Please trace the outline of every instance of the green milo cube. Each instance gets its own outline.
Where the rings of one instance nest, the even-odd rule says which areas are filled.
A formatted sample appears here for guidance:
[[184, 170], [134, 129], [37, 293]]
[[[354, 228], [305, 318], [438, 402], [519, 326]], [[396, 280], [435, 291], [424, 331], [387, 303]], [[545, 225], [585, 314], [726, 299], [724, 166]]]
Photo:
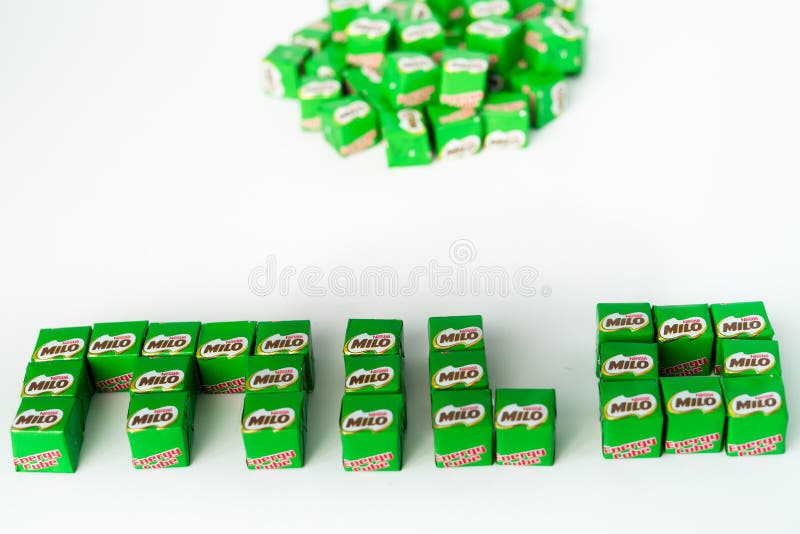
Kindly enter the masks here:
[[347, 51], [346, 60], [348, 64], [360, 67], [378, 68], [382, 63], [393, 39], [395, 21], [393, 16], [386, 14], [375, 13], [360, 15], [352, 20], [345, 29]]
[[320, 52], [313, 55], [305, 62], [304, 69], [304, 73], [309, 76], [314, 76], [318, 78], [340, 78], [343, 74], [347, 66], [346, 59], [346, 46], [336, 43], [332, 43], [321, 50]]
[[488, 371], [485, 352], [482, 348], [468, 351], [436, 352], [431, 352], [429, 356], [429, 366], [430, 382], [432, 390], [463, 389], [487, 389], [489, 385]]
[[246, 393], [242, 415], [242, 434], [246, 455], [246, 465], [248, 469], [259, 470], [303, 467], [305, 454], [306, 414], [306, 396], [302, 391], [294, 392], [264, 393]]
[[778, 342], [773, 340], [725, 339], [718, 339], [716, 344], [715, 367], [717, 374], [728, 377], [762, 375], [768, 375], [781, 376], [780, 356]]
[[523, 93], [498, 92], [489, 94], [485, 101], [482, 113], [484, 136], [484, 149], [497, 147], [504, 148], [522, 148], [527, 146], [529, 141], [530, 118], [528, 98]]
[[383, 91], [385, 99], [396, 108], [415, 107], [423, 105], [435, 99], [440, 76], [440, 69], [430, 57], [424, 54], [415, 52], [393, 52], [388, 55], [382, 76]]
[[326, 139], [341, 156], [346, 157], [362, 151], [375, 145], [380, 139], [378, 119], [376, 111], [370, 106], [368, 102], [359, 97], [352, 96], [324, 103], [320, 107], [320, 115], [322, 119], [323, 132]]
[[317, 54], [325, 47], [331, 43], [332, 31], [329, 25], [325, 26], [321, 26], [316, 23], [297, 31], [292, 35], [291, 44], [297, 46], [302, 46], [310, 49], [313, 54]]
[[539, 73], [522, 69], [513, 69], [509, 77], [512, 90], [526, 94], [529, 100], [531, 125], [536, 128], [541, 128], [562, 114], [565, 106], [567, 91], [567, 84], [562, 74], [554, 71]]
[[343, 351], [344, 357], [366, 355], [385, 355], [394, 354], [403, 355], [403, 321], [396, 319], [349, 319], [347, 324]]
[[230, 322], [205, 323], [201, 328], [196, 356], [202, 391], [206, 393], [242, 393], [245, 389], [245, 377], [249, 355], [253, 352], [252, 345], [255, 334], [255, 322], [240, 321]]
[[50, 328], [40, 330], [34, 351], [31, 358], [32, 361], [44, 361], [74, 359], [80, 359], [85, 358], [91, 334], [91, 327], [86, 326], [82, 327]]
[[714, 340], [714, 334], [710, 328], [711, 320], [707, 304], [668, 306], [653, 306], [653, 313], [656, 326], [659, 351], [660, 376], [709, 375], [711, 371]]
[[29, 398], [42, 398], [53, 397], [57, 398], [74, 397], [78, 399], [82, 416], [82, 423], [85, 425], [89, 407], [94, 388], [85, 359], [68, 359], [70, 360], [34, 361], [28, 363], [24, 377], [21, 396]]
[[658, 356], [658, 347], [656, 343], [626, 342], [608, 342], [600, 345], [599, 352], [599, 359], [597, 369], [597, 376], [603, 380], [631, 380], [635, 379], [650, 380], [658, 379], [659, 375]]
[[572, 75], [580, 74], [583, 68], [587, 30], [585, 26], [573, 23], [556, 12], [551, 12], [542, 17], [526, 21], [523, 55], [529, 67], [536, 72], [544, 72], [555, 71], [563, 74]]
[[392, 0], [381, 8], [381, 12], [392, 14], [398, 21], [406, 22], [430, 19], [433, 15], [432, 11], [425, 0]]
[[148, 321], [136, 321], [134, 322], [98, 323], [94, 325], [87, 355], [87, 359], [95, 385], [96, 390], [100, 392], [108, 392], [125, 391], [129, 389], [135, 363], [139, 359], [148, 325]]
[[18, 472], [51, 472], [72, 473], [77, 469], [83, 438], [83, 420], [81, 403], [77, 397], [40, 397], [22, 399], [11, 427], [11, 438], [14, 468]]
[[329, 14], [332, 32], [332, 40], [338, 42], [345, 42], [347, 39], [345, 31], [350, 22], [362, 14], [369, 14], [369, 6], [367, 0], [328, 0]]
[[788, 416], [783, 384], [781, 377], [754, 376], [750, 377], [723, 377], [722, 382], [728, 417], [726, 451], [729, 456], [745, 456], [775, 454], [782, 454], [785, 450], [785, 444]]
[[373, 471], [399, 471], [402, 466], [403, 435], [405, 426], [405, 401], [402, 394], [386, 394], [356, 395], [344, 394], [342, 401], [340, 416], [340, 426], [343, 464], [344, 470], [350, 472]]
[[611, 380], [599, 382], [603, 449], [603, 456], [607, 459], [617, 459], [659, 457], [662, 453], [663, 418], [658, 380]]
[[398, 23], [397, 36], [397, 47], [399, 51], [424, 53], [431, 56], [440, 55], [446, 45], [445, 34], [444, 28], [436, 18], [427, 18], [429, 19], [403, 21]]
[[434, 390], [431, 394], [435, 457], [436, 466], [442, 468], [491, 465], [494, 457], [493, 445], [492, 397], [489, 389], [471, 389], [467, 390], [440, 391]]
[[388, 167], [394, 167], [424, 165], [430, 164], [433, 159], [425, 116], [419, 111], [415, 109], [401, 109], [381, 112], [380, 118], [382, 133], [387, 145], [386, 151]]
[[509, 17], [513, 15], [513, 9], [510, 0], [464, 0], [464, 4], [468, 19], [473, 21], [490, 17]]
[[483, 53], [451, 48], [446, 48], [443, 53], [442, 60], [441, 76], [439, 100], [441, 104], [454, 107], [475, 108], [480, 107], [485, 95], [487, 83], [487, 75], [489, 68], [489, 56]]
[[463, 29], [467, 22], [465, 5], [463, 0], [426, 0], [431, 9], [445, 29], [454, 29], [459, 28]]
[[361, 356], [352, 358], [346, 357], [344, 362], [345, 368], [345, 377], [344, 390], [347, 394], [404, 393], [403, 372], [403, 357], [399, 354]]
[[481, 350], [485, 350], [482, 316], [478, 315], [470, 315], [466, 316], [455, 316], [429, 317], [428, 322], [429, 353], [438, 352]]
[[303, 391], [307, 390], [306, 382], [305, 363], [304, 356], [297, 354], [285, 354], [272, 356], [251, 356], [248, 361], [246, 377], [246, 392], [258, 392]]
[[466, 45], [468, 49], [488, 54], [490, 59], [490, 65], [496, 72], [507, 72], [518, 63], [522, 55], [523, 37], [522, 22], [511, 19], [492, 16], [474, 21], [466, 28]]
[[193, 436], [194, 410], [195, 395], [192, 391], [140, 394], [131, 394], [128, 412], [127, 433], [132, 455], [132, 466], [137, 469], [157, 469], [189, 466]]
[[322, 131], [322, 121], [319, 110], [321, 104], [325, 102], [340, 99], [342, 94], [342, 86], [339, 80], [332, 78], [322, 78], [314, 76], [312, 77], [303, 77], [298, 93], [298, 98], [300, 102], [301, 116], [301, 126], [303, 130], [310, 131]]
[[556, 395], [554, 389], [497, 389], [495, 395], [495, 416], [494, 421], [496, 436], [496, 461], [498, 465], [521, 466], [553, 466], [555, 457]]
[[143, 393], [186, 392], [194, 393], [198, 390], [196, 364], [193, 356], [177, 356], [166, 358], [141, 358], [136, 362], [131, 383], [131, 392], [139, 394]]
[[715, 335], [720, 339], [744, 338], [749, 339], [763, 339], [768, 340], [773, 338], [774, 332], [766, 312], [763, 302], [739, 302], [741, 303], [711, 304], [710, 310], [713, 321]]
[[722, 390], [719, 377], [708, 376], [706, 377], [669, 377], [660, 379], [666, 419], [664, 442], [666, 454], [688, 454], [721, 452], [725, 421], [725, 409], [723, 403]]
[[180, 356], [193, 356], [196, 350], [198, 334], [200, 329], [200, 322], [173, 322], [169, 323], [150, 323], [142, 349], [142, 356], [151, 357]]
[[313, 391], [315, 383], [315, 367], [311, 337], [311, 323], [307, 320], [290, 320], [288, 321], [275, 321], [259, 322], [257, 326], [256, 335], [255, 355], [262, 356], [295, 355], [303, 356], [304, 361], [304, 379], [306, 391]]
[[457, 159], [478, 153], [482, 147], [483, 129], [482, 122], [477, 110], [470, 108], [455, 108], [447, 106], [429, 106], [427, 110], [433, 132], [434, 148], [438, 159], [443, 160]]
[[649, 343], [654, 341], [654, 335], [655, 331], [652, 318], [650, 303], [597, 303], [598, 340], [599, 344], [615, 341], [622, 342], [642, 342]]
[[309, 57], [310, 49], [305, 46], [289, 45], [277, 45], [263, 60], [265, 83], [265, 92], [274, 97], [296, 98], [305, 60]]

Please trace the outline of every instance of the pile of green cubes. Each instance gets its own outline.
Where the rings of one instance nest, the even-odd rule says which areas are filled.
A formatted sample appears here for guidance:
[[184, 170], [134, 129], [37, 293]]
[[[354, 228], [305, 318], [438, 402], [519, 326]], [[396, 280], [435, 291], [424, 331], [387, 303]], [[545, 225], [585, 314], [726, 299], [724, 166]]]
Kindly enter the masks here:
[[483, 320], [480, 315], [429, 318], [429, 366], [432, 418], [436, 466], [442, 468], [489, 465], [495, 461], [500, 465], [552, 465], [554, 460], [556, 407], [555, 391], [551, 389], [496, 389], [494, 411], [489, 383], [484, 340]]
[[267, 94], [299, 100], [303, 130], [322, 132], [327, 142], [342, 156], [352, 155], [385, 141], [389, 167], [430, 164], [435, 158], [446, 159], [468, 156], [486, 148], [502, 147], [523, 148], [529, 144], [531, 128], [541, 128], [563, 112], [568, 77], [580, 75], [584, 65], [587, 28], [577, 22], [581, 0], [393, 0], [374, 13], [366, 0], [328, 0], [329, 15], [292, 34], [291, 44], [277, 45], [264, 59]]
[[664, 452], [671, 454], [711, 453], [725, 450], [729, 457], [784, 453], [788, 415], [781, 372], [778, 342], [773, 339], [774, 332], [762, 302], [740, 302], [705, 305], [651, 306], [647, 303], [602, 303], [597, 305], [598, 337], [597, 355], [603, 451], [604, 458], [617, 459], [660, 456]]

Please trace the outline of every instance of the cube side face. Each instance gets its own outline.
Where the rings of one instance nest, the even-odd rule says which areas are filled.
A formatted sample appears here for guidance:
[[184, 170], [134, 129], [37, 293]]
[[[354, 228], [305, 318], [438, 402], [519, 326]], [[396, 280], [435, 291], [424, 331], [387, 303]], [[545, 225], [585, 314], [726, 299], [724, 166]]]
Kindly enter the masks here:
[[755, 302], [746, 302], [722, 304], [711, 304], [710, 310], [713, 321], [715, 335], [720, 339], [756, 339], [771, 340], [775, 334], [768, 317], [763, 302], [757, 301]]
[[709, 375], [711, 371], [714, 340], [714, 336], [710, 327], [711, 321], [707, 305], [687, 305], [685, 306], [654, 306], [653, 312], [657, 330], [657, 339], [659, 354], [660, 376], [670, 376]]
[[601, 421], [604, 459], [617, 459], [658, 457], [662, 454], [663, 416], [658, 382], [654, 380], [648, 381], [600, 381]]
[[131, 382], [131, 393], [139, 393], [190, 392], [194, 393], [197, 388], [196, 365], [193, 356], [176, 356], [165, 358], [139, 358], [135, 364], [133, 376]]
[[297, 98], [298, 91], [303, 63], [310, 54], [310, 49], [304, 46], [288, 45], [277, 45], [263, 60], [265, 87], [265, 93], [276, 97]]
[[77, 469], [83, 438], [83, 419], [80, 401], [72, 397], [43, 397], [39, 398], [23, 398], [11, 427], [13, 462], [17, 472], [50, 472], [71, 473]]
[[403, 393], [403, 357], [397, 353], [392, 355], [345, 357], [345, 376], [344, 391], [348, 394]]
[[435, 466], [443, 468], [486, 465], [491, 465], [494, 457], [493, 440], [492, 407], [491, 393], [487, 390], [466, 390], [462, 391], [432, 391], [432, 420], [434, 432]]
[[531, 123], [534, 128], [542, 128], [563, 113], [567, 96], [568, 88], [567, 83], [561, 74], [552, 72], [538, 73], [522, 70], [513, 70], [510, 76], [511, 86], [514, 91], [522, 92], [528, 96], [530, 109]]
[[347, 325], [343, 352], [345, 356], [402, 354], [403, 322], [399, 320], [369, 319], [350, 319]]
[[555, 458], [555, 433], [556, 413], [555, 390], [501, 390], [496, 391], [494, 424], [496, 435], [496, 460], [499, 465], [538, 466], [552, 466]]
[[31, 361], [46, 361], [66, 359], [83, 359], [86, 355], [91, 335], [91, 327], [86, 326], [82, 327], [50, 328], [40, 330], [34, 350], [31, 357]]
[[482, 389], [489, 388], [489, 378], [485, 352], [481, 350], [471, 350], [469, 351], [455, 351], [447, 353], [432, 352], [429, 357], [429, 372], [431, 388], [435, 390]]
[[95, 388], [101, 392], [111, 392], [124, 391], [129, 389], [135, 363], [139, 357], [148, 325], [148, 321], [135, 321], [137, 322], [99, 323], [94, 325], [87, 355], [87, 359], [95, 384]]
[[546, 72], [551, 70], [565, 74], [574, 75], [579, 74], [582, 70], [584, 62], [585, 43], [587, 31], [586, 27], [573, 23], [553, 11], [543, 17], [526, 21], [524, 40], [525, 44], [523, 54], [526, 61], [534, 72]]
[[773, 454], [782, 454], [785, 450], [786, 431], [788, 423], [788, 415], [783, 384], [780, 377], [749, 377], [723, 378], [722, 382], [728, 418], [726, 445], [726, 453], [730, 456], [747, 456]]
[[322, 121], [323, 133], [328, 141], [341, 156], [345, 157], [355, 154], [375, 145], [380, 139], [376, 112], [372, 109], [367, 101], [357, 97], [348, 97], [328, 102], [320, 106], [320, 114]]
[[485, 53], [464, 51], [452, 48], [448, 48], [443, 51], [439, 100], [441, 104], [455, 107], [478, 108], [484, 99], [487, 81], [487, 76], [489, 68], [489, 56]]
[[343, 466], [346, 471], [396, 471], [402, 468], [402, 436], [405, 424], [405, 402], [402, 394], [387, 394], [355, 395], [345, 394], [342, 400], [340, 420]]
[[196, 356], [202, 390], [207, 393], [242, 393], [245, 388], [245, 376], [247, 367], [248, 357], [252, 352], [255, 333], [255, 323], [243, 321], [238, 322], [216, 323], [205, 323], [201, 329]]
[[47, 362], [39, 361], [32, 361], [26, 368], [21, 394], [22, 397], [74, 397], [78, 399], [84, 425], [87, 416], [90, 403], [94, 390], [94, 385], [90, 378], [87, 364], [85, 359], [69, 359], [65, 360], [55, 360]]
[[464, 0], [464, 5], [468, 19], [473, 21], [483, 19], [489, 17], [503, 17], [513, 15], [513, 9], [509, 0]]
[[433, 134], [435, 149], [438, 159], [443, 160], [457, 159], [478, 153], [482, 147], [483, 129], [481, 120], [475, 109], [468, 108], [460, 109], [443, 106], [434, 106], [428, 108]]
[[259, 322], [257, 326], [255, 349], [254, 354], [266, 356], [281, 355], [291, 355], [298, 354], [304, 357], [305, 386], [308, 391], [313, 391], [315, 383], [315, 370], [311, 332], [311, 322], [307, 320], [294, 320], [290, 321]]
[[247, 393], [291, 391], [296, 392], [308, 390], [307, 375], [305, 368], [305, 357], [301, 354], [266, 356], [252, 356], [248, 358], [245, 385]]
[[440, 74], [440, 69], [430, 57], [422, 53], [404, 52], [393, 52], [388, 55], [382, 79], [383, 96], [395, 108], [419, 107], [433, 101], [437, 97]]
[[314, 76], [304, 76], [301, 80], [298, 92], [298, 97], [300, 101], [301, 117], [301, 128], [308, 131], [320, 131], [322, 128], [322, 121], [320, 113], [320, 105], [325, 102], [335, 100], [341, 98], [342, 94], [342, 86], [340, 81], [334, 78], [329, 78]]
[[200, 328], [200, 322], [175, 322], [171, 323], [150, 323], [142, 348], [141, 355], [147, 357], [185, 356], [193, 356], [196, 350], [198, 336]]
[[132, 466], [137, 469], [156, 469], [188, 466], [190, 462], [193, 435], [194, 403], [194, 394], [189, 392], [169, 392], [171, 393], [135, 394], [130, 395], [127, 423], [127, 433], [132, 455]]
[[400, 51], [413, 52], [418, 52], [431, 55], [441, 52], [445, 46], [445, 35], [444, 30], [439, 21], [433, 18], [427, 19], [399, 22], [398, 31], [397, 46]]
[[381, 113], [381, 125], [383, 136], [387, 143], [387, 163], [391, 167], [422, 165], [430, 164], [433, 159], [425, 116], [417, 109], [402, 109], [401, 110]]
[[484, 148], [523, 148], [528, 145], [529, 140], [530, 120], [528, 98], [522, 93], [492, 93], [487, 97], [482, 114], [484, 134]]
[[666, 454], [687, 454], [720, 452], [722, 448], [725, 422], [725, 410], [721, 385], [718, 377], [683, 377], [661, 378], [661, 386], [666, 418], [664, 442]]
[[267, 470], [285, 468], [298, 468], [304, 466], [306, 417], [306, 396], [302, 392], [250, 393], [246, 394], [242, 415], [242, 433], [246, 456], [246, 466], [252, 470]]
[[649, 343], [654, 341], [655, 335], [655, 329], [650, 304], [646, 303], [598, 303], [597, 307], [598, 343], [617, 342], [638, 342]]
[[659, 370], [658, 347], [656, 343], [642, 343], [608, 342], [600, 345], [597, 372], [598, 377], [604, 380], [653, 380], [659, 377]]
[[337, 43], [333, 43], [323, 48], [319, 53], [310, 57], [306, 62], [304, 66], [305, 73], [310, 76], [315, 76], [319, 78], [333, 78], [337, 79], [341, 78], [346, 67], [345, 55], [346, 51], [345, 47]]
[[522, 54], [522, 24], [515, 20], [501, 17], [491, 16], [472, 22], [466, 29], [466, 44], [468, 49], [485, 53], [489, 55], [491, 68], [498, 72], [507, 72], [517, 64]]
[[429, 350], [442, 352], [449, 351], [485, 350], [482, 315], [470, 315], [468, 316], [429, 317], [428, 322]]
[[718, 339], [716, 344], [715, 363], [716, 373], [726, 377], [770, 375], [781, 376], [781, 368], [779, 346], [777, 341], [771, 340], [725, 339]]

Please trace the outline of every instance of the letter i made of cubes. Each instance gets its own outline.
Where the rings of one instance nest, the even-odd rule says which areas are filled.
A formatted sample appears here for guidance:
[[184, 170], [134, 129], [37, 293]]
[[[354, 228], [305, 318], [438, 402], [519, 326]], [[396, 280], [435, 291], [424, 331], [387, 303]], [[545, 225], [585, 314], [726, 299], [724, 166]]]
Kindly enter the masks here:
[[540, 2], [532, 0], [391, 2], [375, 13], [366, 0], [347, 1], [329, 0], [329, 14], [292, 34], [290, 43], [277, 45], [264, 59], [266, 93], [299, 101], [302, 128], [307, 131], [321, 131], [325, 140], [344, 158], [385, 142], [388, 167], [426, 165], [434, 160], [466, 157], [487, 148], [522, 148], [528, 145], [531, 128], [541, 128], [563, 112], [566, 90], [565, 77], [580, 75], [584, 64], [587, 28], [576, 22], [580, 2]]
[[242, 415], [242, 433], [247, 468], [253, 470], [266, 470], [304, 467], [305, 457], [308, 395], [313, 391], [315, 378], [310, 321], [305, 320], [259, 322], [256, 329], [254, 354], [247, 359], [245, 382], [246, 390]]
[[663, 451], [670, 454], [721, 452], [725, 441], [727, 454], [735, 456], [783, 452], [788, 417], [784, 399], [777, 342], [772, 340], [773, 333], [762, 302], [746, 302], [732, 304], [652, 306], [646, 303], [602, 303], [597, 305], [598, 334], [597, 374], [600, 379], [600, 401], [604, 457], [611, 459], [660, 456]]
[[403, 321], [393, 319], [350, 319], [347, 324], [343, 352], [345, 371], [345, 382], [339, 420], [342, 446], [342, 460], [345, 471], [357, 472], [366, 471], [397, 471], [401, 469], [403, 458], [403, 444], [406, 422], [405, 386], [403, 372], [404, 353], [403, 346]]

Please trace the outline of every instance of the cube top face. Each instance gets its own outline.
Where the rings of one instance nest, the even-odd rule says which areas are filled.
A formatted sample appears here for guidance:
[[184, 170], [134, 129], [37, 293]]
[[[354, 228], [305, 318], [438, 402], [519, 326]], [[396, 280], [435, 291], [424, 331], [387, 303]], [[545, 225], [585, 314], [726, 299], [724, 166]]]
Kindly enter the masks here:
[[395, 19], [391, 14], [381, 13], [367, 13], [365, 12], [353, 18], [347, 26], [345, 31], [349, 44], [353, 39], [360, 40], [381, 40], [385, 41], [390, 35], [394, 26]]
[[35, 361], [44, 361], [85, 358], [91, 335], [91, 327], [84, 326], [82, 327], [53, 328], [41, 329], [31, 359]]
[[127, 434], [152, 434], [168, 429], [182, 429], [191, 425], [192, 411], [191, 404], [193, 397], [190, 392], [169, 392], [164, 393], [140, 395], [134, 394], [130, 396], [127, 425]]
[[766, 312], [763, 302], [748, 302], [717, 304], [711, 304], [710, 309], [714, 325], [714, 332], [718, 338], [723, 339], [743, 338], [750, 339], [772, 339], [774, 332]]
[[224, 358], [231, 359], [252, 354], [252, 343], [255, 333], [255, 322], [239, 321], [237, 322], [228, 322], [206, 323], [201, 326], [196, 357], [200, 360], [206, 360]]
[[311, 351], [311, 325], [309, 320], [298, 320], [294, 321], [281, 321], [261, 322], [257, 324], [255, 354], [267, 356], [276, 355], [307, 354]]
[[274, 64], [284, 64], [299, 67], [310, 53], [310, 49], [306, 46], [292, 45], [277, 45], [264, 59], [265, 62], [270, 62]]
[[343, 395], [340, 419], [340, 430], [343, 435], [397, 433], [402, 432], [404, 423], [404, 399], [402, 394], [375, 394], [371, 395]]
[[551, 389], [497, 389], [495, 393], [495, 414], [494, 425], [497, 430], [510, 430], [518, 428], [530, 430], [541, 427], [555, 425], [556, 413], [556, 399], [555, 390]]
[[196, 387], [194, 361], [193, 356], [177, 356], [166, 358], [141, 358], [136, 361], [131, 382], [131, 393], [156, 393], [186, 391], [195, 391]]
[[653, 313], [657, 328], [657, 339], [659, 343], [667, 343], [683, 340], [712, 339], [714, 335], [710, 327], [711, 321], [708, 306], [704, 304], [694, 305], [654, 306]]
[[427, 19], [403, 21], [398, 24], [398, 46], [403, 50], [415, 50], [427, 52], [433, 52], [443, 49], [445, 44], [444, 30], [439, 21], [433, 18], [427, 18]]
[[492, 403], [491, 392], [487, 389], [469, 389], [471, 390], [432, 391], [432, 404], [433, 426], [435, 430], [492, 427]]
[[495, 16], [490, 16], [473, 21], [466, 28], [466, 33], [468, 41], [473, 36], [489, 41], [501, 41], [508, 38], [513, 33], [520, 33], [522, 25], [519, 21], [512, 19]]
[[340, 81], [334, 78], [315, 76], [304, 76], [301, 81], [298, 91], [298, 97], [300, 101], [304, 102], [321, 100], [321, 101], [338, 98], [342, 95], [342, 85]]
[[429, 358], [429, 370], [431, 381], [431, 389], [436, 390], [483, 389], [489, 388], [489, 379], [485, 351], [482, 349], [478, 350], [443, 352], [431, 352]]
[[402, 356], [398, 354], [391, 355], [365, 356], [345, 359], [345, 380], [344, 389], [347, 394], [399, 393], [403, 392], [403, 380], [402, 373], [403, 367]]
[[428, 319], [429, 350], [442, 352], [449, 351], [484, 350], [483, 324], [481, 315], [471, 315], [468, 316], [432, 317]]
[[699, 376], [695, 377], [665, 377], [660, 379], [664, 405], [667, 419], [682, 419], [703, 418], [712, 414], [720, 419], [724, 419], [724, 411], [722, 389], [719, 377], [715, 376]]
[[24, 378], [21, 396], [26, 397], [70, 397], [88, 394], [92, 391], [89, 382], [88, 372], [85, 361], [80, 359], [72, 360], [56, 360], [48, 362], [30, 362], [27, 367]]
[[200, 322], [173, 322], [169, 323], [150, 323], [142, 349], [142, 355], [148, 357], [179, 356], [191, 356], [195, 354], [200, 326]]
[[599, 386], [602, 415], [603, 422], [614, 422], [640, 420], [651, 418], [662, 419], [659, 385], [657, 380], [632, 380], [630, 381], [601, 381]]
[[11, 427], [12, 434], [17, 433], [33, 434], [38, 433], [65, 433], [73, 421], [73, 411], [80, 410], [77, 399], [73, 397], [37, 397], [35, 398], [23, 398]]
[[756, 424], [771, 419], [788, 419], [788, 413], [785, 401], [783, 383], [781, 377], [754, 376], [750, 377], [723, 378], [722, 383], [728, 415], [732, 420], [742, 421], [746, 420], [750, 423]]
[[[445, 47], [442, 58], [442, 91], [456, 95], [477, 92], [483, 93], [490, 64], [489, 55], [484, 53]], [[483, 97], [482, 93], [476, 102], [448, 102], [443, 100], [442, 104], [453, 105], [460, 107], [474, 107], [478, 105]]]
[[467, 13], [470, 19], [474, 20], [489, 17], [494, 17], [509, 16], [514, 13], [509, 0], [465, 0], [464, 4], [467, 9]]
[[305, 427], [305, 394], [301, 392], [283, 392], [279, 393], [249, 394], [245, 396], [242, 421], [242, 432], [248, 434], [276, 434], [287, 431], [302, 431]]
[[658, 379], [659, 374], [658, 359], [658, 349], [656, 343], [647, 343], [635, 342], [631, 343], [621, 342], [608, 342], [600, 345], [600, 356], [598, 364], [598, 377], [604, 380], [623, 380], [640, 379], [649, 380]]
[[556, 13], [551, 13], [545, 16], [527, 21], [528, 28], [533, 31], [537, 32], [546, 43], [549, 39], [558, 39], [572, 42], [581, 40], [585, 38], [587, 32], [585, 27], [570, 21]]
[[347, 356], [391, 354], [403, 354], [402, 345], [403, 324], [402, 320], [366, 319], [349, 319], [347, 325], [343, 353]]
[[599, 343], [614, 341], [629, 342], [653, 342], [655, 330], [649, 303], [598, 303], [597, 308], [598, 336]]
[[782, 375], [778, 342], [773, 340], [731, 339], [717, 339], [716, 371], [723, 376]]
[[326, 29], [314, 27], [306, 27], [297, 31], [292, 35], [291, 44], [308, 48], [315, 54], [319, 53], [323, 47], [329, 43], [332, 35], [330, 28]]
[[110, 357], [130, 355], [139, 357], [148, 325], [148, 321], [136, 321], [134, 322], [99, 323], [94, 325], [88, 351], [87, 357], [91, 358], [100, 357]]
[[305, 373], [305, 357], [301, 354], [282, 354], [268, 357], [260, 356], [253, 356], [248, 359], [245, 386], [247, 392], [263, 392], [302, 391], [305, 387], [304, 379]]

